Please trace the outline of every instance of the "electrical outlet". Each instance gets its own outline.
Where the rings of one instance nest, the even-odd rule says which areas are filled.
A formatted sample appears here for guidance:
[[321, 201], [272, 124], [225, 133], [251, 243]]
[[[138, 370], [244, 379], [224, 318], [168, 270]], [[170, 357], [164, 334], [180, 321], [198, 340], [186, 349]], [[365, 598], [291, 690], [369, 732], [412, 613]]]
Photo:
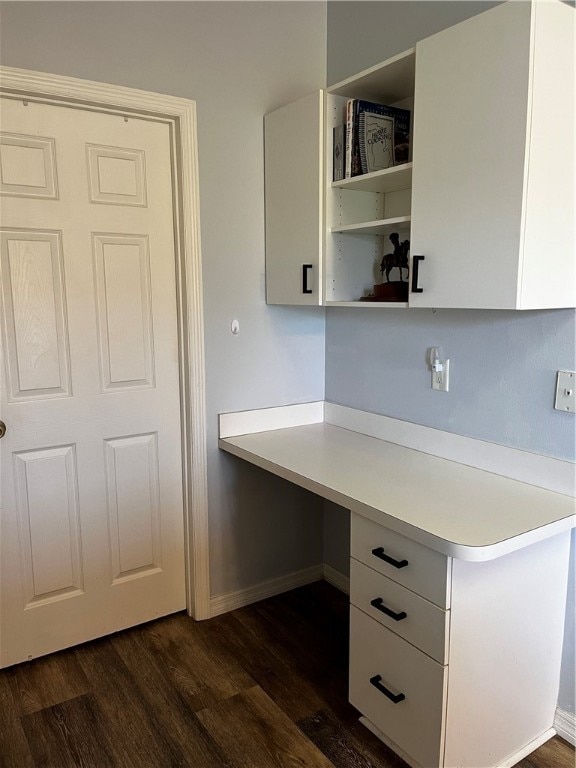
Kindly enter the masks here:
[[555, 409], [566, 412], [574, 413], [576, 410], [576, 372], [564, 371], [558, 371], [556, 388]]
[[447, 359], [442, 361], [442, 370], [438, 371], [432, 370], [432, 387], [434, 390], [448, 392], [449, 390], [449, 359]]

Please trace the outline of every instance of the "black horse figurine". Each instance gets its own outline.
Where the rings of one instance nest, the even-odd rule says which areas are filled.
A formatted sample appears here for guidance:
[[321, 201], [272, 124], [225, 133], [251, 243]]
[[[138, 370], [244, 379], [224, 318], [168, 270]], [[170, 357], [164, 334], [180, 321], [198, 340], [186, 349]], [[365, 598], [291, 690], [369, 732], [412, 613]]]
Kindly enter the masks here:
[[400, 274], [400, 281], [403, 281], [403, 269], [409, 270], [408, 254], [410, 245], [409, 240], [400, 241], [398, 233], [394, 232], [388, 236], [394, 247], [394, 251], [383, 256], [380, 266], [380, 270], [383, 279], [385, 273], [387, 282], [390, 282], [390, 272], [394, 267], [398, 267]]

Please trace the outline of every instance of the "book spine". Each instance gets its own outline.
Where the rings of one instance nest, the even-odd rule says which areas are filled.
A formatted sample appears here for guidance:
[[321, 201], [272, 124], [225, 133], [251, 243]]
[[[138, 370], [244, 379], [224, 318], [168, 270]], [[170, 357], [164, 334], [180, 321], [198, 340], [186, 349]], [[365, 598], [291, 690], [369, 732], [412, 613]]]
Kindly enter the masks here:
[[345, 139], [345, 126], [341, 125], [333, 128], [333, 181], [339, 181], [344, 179], [345, 167], [344, 169], [345, 159], [344, 155]]
[[359, 130], [360, 100], [354, 100], [352, 112], [352, 136], [351, 159], [351, 176], [354, 177], [362, 174], [360, 154], [359, 135]]
[[354, 104], [355, 100], [351, 99], [346, 102], [346, 120], [345, 143], [345, 178], [351, 178], [352, 174], [352, 156], [353, 134], [353, 124]]

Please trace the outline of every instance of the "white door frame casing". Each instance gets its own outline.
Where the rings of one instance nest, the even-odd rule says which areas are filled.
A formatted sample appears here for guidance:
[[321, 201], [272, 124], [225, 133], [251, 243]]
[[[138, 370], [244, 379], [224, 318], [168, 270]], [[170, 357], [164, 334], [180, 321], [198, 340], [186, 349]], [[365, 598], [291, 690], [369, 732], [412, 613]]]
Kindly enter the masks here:
[[205, 391], [205, 375], [197, 143], [196, 132], [196, 104], [191, 100], [119, 86], [15, 68], [0, 66], [0, 95], [109, 113], [118, 113], [166, 123], [170, 127], [174, 198], [174, 217], [179, 345], [180, 393], [182, 431], [183, 492], [187, 608], [188, 614], [198, 620], [210, 618]]

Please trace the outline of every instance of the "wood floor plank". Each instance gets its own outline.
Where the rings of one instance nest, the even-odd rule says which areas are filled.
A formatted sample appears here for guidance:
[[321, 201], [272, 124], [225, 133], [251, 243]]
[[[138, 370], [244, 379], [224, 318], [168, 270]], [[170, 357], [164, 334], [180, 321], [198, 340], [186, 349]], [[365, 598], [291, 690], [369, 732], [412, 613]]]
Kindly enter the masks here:
[[198, 717], [226, 755], [234, 768], [333, 768], [332, 763], [314, 744], [307, 739], [295, 725], [263, 691], [257, 686], [198, 713]]
[[97, 705], [91, 693], [79, 697], [25, 716], [21, 720], [34, 760], [34, 765], [40, 768], [113, 768], [119, 765], [114, 758], [112, 749], [104, 729], [102, 719]]
[[259, 685], [292, 720], [296, 721], [313, 714], [324, 706], [324, 702], [308, 679], [299, 674], [298, 670], [292, 659], [274, 644], [268, 641], [259, 621], [240, 620], [233, 612], [204, 623], [214, 647], [227, 648], [255, 682]]
[[[404, 763], [358, 722], [359, 714], [347, 701], [348, 655], [348, 598], [326, 583], [316, 583], [204, 622], [195, 622], [181, 613], [29, 664], [0, 672], [0, 768], [106, 768], [111, 765], [121, 768], [302, 768], [406, 768]], [[574, 749], [556, 736], [519, 764], [519, 768], [575, 768]]]
[[144, 628], [143, 637], [146, 643], [153, 653], [162, 658], [167, 672], [175, 685], [187, 699], [192, 709], [198, 711], [249, 688], [253, 687], [255, 682], [250, 676], [236, 661], [230, 652], [215, 646], [210, 639], [210, 634], [204, 622], [195, 622], [187, 615], [176, 615], [163, 622], [159, 632], [159, 625], [154, 623]]
[[[235, 616], [246, 626], [255, 627], [262, 638], [262, 642], [274, 648], [275, 653], [291, 665], [298, 677], [310, 681], [322, 702], [321, 707], [340, 708], [345, 706], [344, 714], [348, 706], [348, 618], [345, 614], [345, 623], [326, 622], [323, 626], [315, 617], [313, 622], [299, 611], [298, 604], [294, 604], [292, 593], [287, 593], [277, 598], [267, 600], [236, 612]], [[318, 594], [318, 587], [313, 583], [310, 590], [311, 594]]]
[[[144, 631], [142, 627], [113, 636], [111, 640], [116, 651], [132, 675], [141, 698], [145, 700], [153, 711], [159, 726], [170, 733], [171, 737], [177, 744], [188, 765], [192, 765], [196, 768], [216, 768], [229, 765], [226, 759], [195, 716], [188, 700], [172, 682], [167, 667], [166, 659], [152, 652], [144, 642]], [[163, 619], [161, 626], [166, 626], [167, 622]]]
[[163, 768], [167, 766], [184, 766], [188, 764], [177, 744], [172, 738], [170, 731], [163, 728], [158, 722], [155, 710], [142, 696], [132, 676], [118, 655], [110, 639], [105, 639], [79, 647], [75, 653], [91, 685], [94, 697], [101, 712], [104, 726], [117, 759], [122, 768]]
[[518, 763], [516, 768], [572, 768], [576, 767], [575, 751], [573, 747], [565, 741], [557, 736], [551, 739], [530, 755]]
[[75, 650], [67, 650], [11, 667], [3, 671], [10, 686], [17, 706], [21, 715], [26, 715], [79, 696], [89, 692], [90, 687], [82, 670], [75, 659]]
[[5, 671], [0, 672], [0, 768], [31, 768], [33, 761], [21, 722], [20, 713], [15, 703]]
[[408, 768], [407, 764], [387, 747], [374, 735], [358, 722], [358, 728], [351, 727], [340, 720], [329, 710], [323, 710], [299, 722], [298, 726], [306, 735], [331, 761], [336, 768]]

